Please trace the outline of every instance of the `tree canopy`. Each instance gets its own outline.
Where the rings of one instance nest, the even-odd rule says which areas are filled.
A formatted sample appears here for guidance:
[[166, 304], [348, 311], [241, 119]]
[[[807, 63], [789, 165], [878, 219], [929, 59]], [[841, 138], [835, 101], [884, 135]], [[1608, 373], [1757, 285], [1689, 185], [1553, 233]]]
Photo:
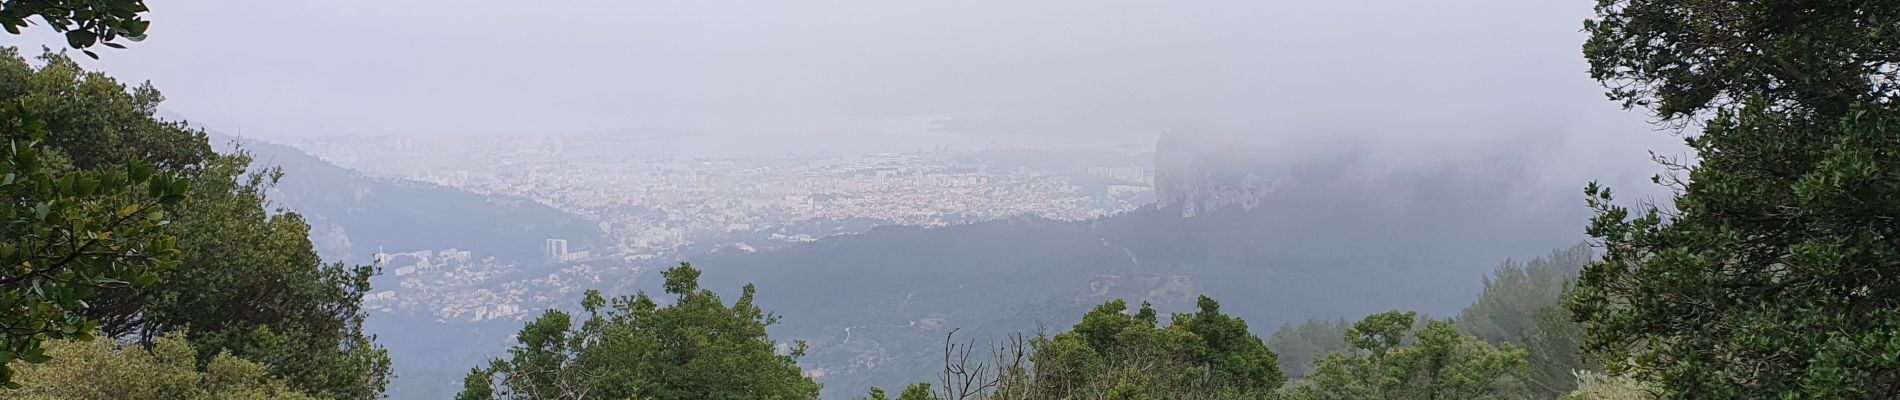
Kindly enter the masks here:
[[0, 151], [0, 238], [0, 306], [0, 382], [11, 386], [11, 360], [39, 363], [50, 360], [40, 347], [45, 339], [89, 339], [98, 322], [82, 314], [101, 291], [132, 286], [150, 286], [158, 281], [160, 273], [178, 266], [179, 253], [174, 238], [161, 229], [168, 222], [161, 208], [182, 200], [189, 181], [168, 173], [156, 172], [149, 163], [93, 168], [74, 167], [57, 152], [45, 153], [46, 124], [23, 99], [0, 100], [0, 128], [7, 144]]
[[1668, 171], [1654, 180], [1675, 190], [1669, 205], [1616, 205], [1609, 189], [1592, 183], [1585, 191], [1597, 214], [1587, 231], [1604, 245], [1604, 259], [1585, 268], [1567, 305], [1586, 331], [1584, 346], [1605, 360], [1607, 371], [1655, 383], [1677, 398], [1900, 398], [1900, 302], [1900, 160], [1900, 111], [1894, 103], [1900, 70], [1900, 2], [1805, 0], [1758, 1], [1604, 0], [1587, 26], [1591, 37], [1584, 49], [1594, 76], [1631, 107], [1649, 107], [1667, 119], [1701, 126], [1683, 139], [1699, 158], [1693, 162], [1664, 161]]
[[[1249, 331], [1244, 320], [1221, 313], [1219, 303], [1204, 296], [1198, 299], [1196, 313], [1173, 314], [1167, 327], [1158, 326], [1158, 314], [1147, 302], [1131, 314], [1124, 300], [1111, 300], [1092, 309], [1069, 331], [1025, 340], [1019, 335], [993, 349], [994, 361], [971, 360], [969, 356], [976, 343], [959, 344], [946, 337], [945, 366], [936, 387], [924, 382], [907, 387], [900, 399], [987, 399], [1032, 400], [1084, 398], [1141, 399], [1228, 399], [1257, 398], [1271, 394], [1286, 381], [1278, 366], [1277, 355]], [[883, 391], [874, 388], [869, 398], [881, 398]]]
[[1597, 0], [1596, 17], [1584, 23], [1590, 37], [1582, 49], [1592, 77], [1607, 84], [1610, 96], [1630, 107], [1648, 108], [1667, 120], [1691, 117], [1713, 108], [1738, 108], [1747, 98], [1760, 97], [1775, 108], [1809, 111], [1835, 116], [1843, 115], [1853, 104], [1887, 103], [1900, 93], [1900, 15], [1900, 1], [1886, 0], [1835, 1], [1831, 0], [1709, 1], [1685, 0]]
[[1157, 312], [1146, 303], [1131, 315], [1124, 300], [1108, 301], [1089, 312], [1069, 331], [1032, 342], [1034, 352], [1030, 356], [1034, 374], [1020, 384], [1004, 383], [996, 397], [1016, 399], [1040, 399], [1101, 397], [1139, 399], [1182, 398], [1238, 398], [1264, 395], [1276, 389], [1286, 380], [1278, 366], [1278, 356], [1249, 331], [1244, 321], [1221, 313], [1218, 302], [1204, 296], [1198, 299], [1196, 313], [1174, 314], [1166, 327], [1157, 326]]
[[1267, 339], [1267, 346], [1278, 354], [1280, 368], [1289, 379], [1299, 379], [1312, 370], [1314, 361], [1328, 354], [1350, 349], [1344, 340], [1344, 335], [1351, 323], [1343, 319], [1335, 320], [1310, 320], [1298, 325], [1284, 324]]
[[1600, 365], [1582, 356], [1580, 346], [1582, 328], [1561, 305], [1580, 269], [1595, 259], [1594, 250], [1587, 244], [1579, 244], [1521, 263], [1508, 261], [1485, 279], [1485, 286], [1477, 299], [1454, 318], [1454, 325], [1459, 331], [1493, 344], [1508, 344], [1525, 349], [1525, 361], [1505, 385], [1508, 392], [1520, 394], [1524, 397], [1551, 398], [1576, 389], [1577, 372], [1601, 372]]
[[21, 28], [28, 27], [34, 18], [64, 36], [69, 47], [80, 50], [89, 56], [97, 58], [97, 54], [88, 49], [95, 45], [117, 48], [125, 47], [116, 40], [141, 41], [150, 23], [142, 18], [149, 10], [143, 0], [5, 0], [0, 2], [0, 27], [12, 34], [22, 34]]
[[[247, 155], [214, 153], [203, 132], [182, 122], [160, 120], [154, 115], [163, 96], [149, 84], [129, 88], [104, 74], [86, 70], [59, 52], [40, 55], [41, 66], [31, 65], [12, 48], [0, 49], [0, 101], [27, 105], [44, 126], [43, 159], [58, 160], [81, 183], [90, 171], [128, 171], [129, 178], [149, 175], [165, 189], [143, 194], [156, 196], [165, 203], [140, 209], [166, 216], [153, 222], [167, 238], [161, 243], [174, 246], [175, 265], [134, 281], [146, 286], [113, 288], [90, 294], [85, 307], [69, 307], [73, 319], [98, 322], [69, 330], [85, 334], [95, 327], [108, 336], [151, 344], [157, 337], [183, 331], [205, 361], [225, 352], [264, 365], [295, 389], [324, 396], [359, 399], [379, 397], [389, 377], [388, 357], [362, 330], [361, 299], [374, 268], [326, 263], [317, 257], [308, 238], [308, 227], [296, 213], [269, 209], [265, 193], [279, 175], [276, 170], [253, 167]], [[103, 237], [122, 242], [144, 236], [123, 232]], [[35, 223], [33, 229], [56, 229], [63, 225]]]
[[698, 287], [700, 271], [684, 263], [663, 272], [665, 293], [673, 295], [673, 303], [662, 306], [644, 292], [610, 300], [591, 290], [581, 304], [588, 317], [577, 325], [570, 314], [552, 309], [523, 327], [507, 357], [470, 372], [458, 399], [570, 399], [593, 398], [711, 399], [817, 399], [820, 385], [801, 374], [795, 358], [803, 355], [803, 342], [782, 345], [768, 337], [765, 329], [779, 318], [754, 306], [755, 289], [749, 284], [729, 307], [713, 291]]
[[269, 375], [266, 366], [222, 353], [201, 364], [198, 351], [180, 332], [155, 338], [150, 349], [109, 340], [57, 341], [50, 344], [48, 352], [56, 360], [45, 364], [27, 366], [21, 369], [19, 379], [23, 387], [5, 393], [9, 398], [29, 400], [100, 399], [257, 400], [306, 400], [315, 398], [290, 388], [282, 379]]
[[[931, 384], [927, 383], [916, 383], [906, 387], [894, 400], [940, 400], [941, 398], [933, 394]], [[893, 400], [880, 388], [873, 386], [865, 400]]]
[[1502, 398], [1497, 383], [1522, 363], [1523, 351], [1512, 346], [1494, 347], [1475, 337], [1457, 332], [1450, 321], [1429, 321], [1422, 330], [1409, 334], [1417, 319], [1416, 313], [1394, 311], [1370, 315], [1348, 329], [1346, 341], [1354, 348], [1350, 351], [1331, 354], [1316, 362], [1315, 368], [1302, 384], [1292, 387], [1287, 394], [1289, 398], [1304, 400], [1339, 399], [1479, 399]]

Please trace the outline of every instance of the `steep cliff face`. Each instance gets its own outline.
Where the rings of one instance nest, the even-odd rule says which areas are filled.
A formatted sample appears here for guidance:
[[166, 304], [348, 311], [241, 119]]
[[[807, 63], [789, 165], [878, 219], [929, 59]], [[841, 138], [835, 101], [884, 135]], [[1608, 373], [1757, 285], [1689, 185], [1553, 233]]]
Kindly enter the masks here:
[[1154, 181], [1157, 207], [1164, 209], [1178, 209], [1182, 217], [1191, 217], [1219, 210], [1236, 208], [1245, 211], [1261, 206], [1263, 200], [1285, 186], [1285, 178], [1275, 175], [1258, 155], [1271, 153], [1252, 148], [1263, 146], [1254, 142], [1220, 135], [1176, 132], [1162, 135], [1156, 146], [1156, 168]]

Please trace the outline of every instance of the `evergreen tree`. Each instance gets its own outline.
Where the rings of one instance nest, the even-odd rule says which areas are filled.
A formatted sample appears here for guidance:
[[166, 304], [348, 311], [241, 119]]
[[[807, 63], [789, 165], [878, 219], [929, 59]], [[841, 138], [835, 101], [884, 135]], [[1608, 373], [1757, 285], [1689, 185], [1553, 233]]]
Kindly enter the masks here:
[[485, 369], [470, 373], [459, 399], [491, 398], [510, 399], [646, 398], [659, 399], [816, 399], [820, 386], [802, 374], [795, 361], [805, 350], [802, 342], [788, 345], [785, 354], [777, 353], [779, 344], [766, 336], [766, 328], [779, 318], [754, 307], [755, 288], [749, 284], [729, 307], [711, 290], [698, 288], [699, 271], [686, 263], [662, 272], [666, 294], [674, 295], [672, 304], [661, 306], [644, 292], [610, 301], [590, 290], [581, 303], [588, 317], [577, 326], [568, 314], [554, 309], [524, 326], [506, 359], [496, 359]]
[[295, 213], [269, 209], [265, 193], [279, 176], [276, 170], [253, 169], [246, 154], [221, 155], [212, 151], [204, 133], [181, 122], [161, 121], [153, 116], [163, 96], [148, 84], [130, 89], [105, 74], [85, 70], [67, 57], [50, 52], [39, 57], [44, 65], [34, 68], [9, 47], [0, 52], [0, 101], [27, 103], [46, 122], [45, 151], [78, 170], [115, 170], [150, 165], [158, 176], [190, 177], [192, 191], [177, 193], [162, 209], [169, 218], [163, 229], [176, 238], [177, 268], [164, 269], [147, 287], [100, 290], [79, 313], [97, 322], [102, 333], [151, 345], [154, 339], [173, 332], [186, 332], [204, 362], [224, 352], [266, 365], [272, 374], [284, 377], [293, 388], [313, 394], [348, 399], [379, 398], [390, 376], [387, 356], [362, 329], [361, 297], [369, 288], [370, 267], [326, 264], [315, 255], [303, 219]]
[[1267, 340], [1267, 346], [1279, 355], [1279, 367], [1291, 379], [1299, 379], [1311, 371], [1315, 360], [1328, 354], [1350, 349], [1344, 340], [1345, 333], [1351, 323], [1343, 319], [1337, 320], [1310, 320], [1299, 325], [1284, 324], [1272, 335]]
[[1594, 259], [1594, 251], [1586, 244], [1579, 244], [1524, 263], [1507, 262], [1485, 280], [1485, 287], [1477, 299], [1453, 320], [1458, 330], [1495, 345], [1509, 344], [1525, 349], [1525, 361], [1507, 385], [1508, 391], [1530, 398], [1554, 398], [1575, 389], [1577, 371], [1601, 372], [1601, 366], [1580, 356], [1581, 328], [1560, 305], [1580, 269]]
[[1199, 299], [1197, 312], [1173, 315], [1167, 327], [1158, 326], [1157, 313], [1146, 303], [1131, 315], [1124, 300], [1113, 300], [1096, 307], [1068, 332], [1031, 340], [1031, 367], [1000, 365], [999, 387], [990, 397], [1001, 399], [1115, 398], [1120, 399], [1178, 399], [1253, 398], [1273, 393], [1285, 380], [1278, 366], [1278, 356], [1249, 331], [1244, 321], [1221, 313], [1218, 302], [1204, 296]]
[[[166, 173], [155, 174], [150, 161], [136, 160], [111, 168], [75, 167], [68, 155], [46, 151], [48, 121], [62, 119], [45, 115], [60, 104], [17, 96], [27, 86], [12, 80], [0, 86], [0, 133], [7, 144], [0, 161], [0, 236], [0, 292], [0, 362], [0, 383], [12, 388], [12, 360], [36, 363], [49, 361], [41, 346], [46, 339], [88, 339], [98, 321], [80, 314], [99, 289], [130, 284], [148, 285], [158, 280], [156, 273], [177, 262], [171, 236], [157, 228], [166, 222], [158, 206], [182, 199], [189, 181]], [[17, 36], [33, 17], [66, 36], [70, 46], [96, 58], [88, 48], [95, 44], [119, 48], [118, 38], [141, 40], [148, 25], [140, 15], [148, 11], [141, 0], [80, 1], [46, 0], [0, 0], [0, 27]], [[0, 78], [16, 78], [25, 74], [21, 68], [0, 68]], [[18, 58], [16, 49], [0, 47], [0, 56], [8, 61]], [[64, 136], [50, 138], [56, 147]], [[140, 188], [150, 187], [141, 198]]]
[[1583, 270], [1567, 306], [1585, 326], [1585, 347], [1602, 357], [1609, 372], [1657, 383], [1673, 397], [1702, 399], [1767, 398], [1900, 398], [1900, 297], [1900, 185], [1900, 50], [1900, 1], [1781, 0], [1777, 1], [1600, 0], [1584, 51], [1593, 75], [1629, 107], [1643, 107], [1673, 126], [1701, 128], [1684, 139], [1700, 158], [1692, 162], [1664, 162], [1669, 171], [1655, 180], [1675, 190], [1669, 206], [1616, 206], [1609, 189], [1592, 184], [1585, 190], [1596, 213], [1587, 232], [1603, 242], [1604, 258]]
[[1522, 345], [1526, 337], [1536, 332], [1540, 315], [1548, 308], [1559, 305], [1581, 268], [1594, 259], [1594, 252], [1588, 244], [1578, 244], [1523, 263], [1507, 261], [1484, 279], [1484, 287], [1478, 298], [1454, 318], [1458, 330], [1492, 343], [1506, 343]]
[[0, 303], [0, 382], [12, 387], [12, 360], [39, 364], [51, 360], [41, 347], [46, 339], [89, 339], [98, 321], [85, 315], [89, 302], [96, 301], [102, 291], [157, 283], [161, 272], [177, 267], [179, 255], [173, 238], [161, 229], [168, 222], [161, 208], [183, 199], [189, 181], [155, 171], [151, 164], [135, 163], [119, 167], [75, 168], [57, 153], [44, 152], [45, 123], [32, 112], [33, 105], [20, 99], [0, 100], [0, 135], [4, 135], [5, 145], [0, 151]]
[[1485, 399], [1502, 398], [1497, 383], [1522, 363], [1523, 351], [1512, 346], [1494, 347], [1475, 337], [1458, 333], [1450, 321], [1429, 321], [1423, 329], [1408, 335], [1417, 318], [1415, 313], [1395, 311], [1371, 315], [1348, 329], [1347, 340], [1353, 347], [1351, 351], [1331, 354], [1320, 360], [1304, 382], [1287, 391], [1288, 398], [1304, 400], [1337, 399]]

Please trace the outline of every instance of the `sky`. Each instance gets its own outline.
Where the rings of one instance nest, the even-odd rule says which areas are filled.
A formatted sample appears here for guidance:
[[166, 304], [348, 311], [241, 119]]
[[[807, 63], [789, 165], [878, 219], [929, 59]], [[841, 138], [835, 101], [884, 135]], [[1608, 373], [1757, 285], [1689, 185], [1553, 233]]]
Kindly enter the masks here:
[[[1504, 147], [1550, 149], [1553, 156], [1590, 160], [1607, 151], [1647, 158], [1643, 151], [1680, 140], [1649, 130], [1641, 114], [1619, 110], [1588, 77], [1579, 49], [1592, 1], [1477, 0], [1424, 2], [1409, 0], [1276, 1], [977, 0], [644, 1], [330, 0], [314, 2], [180, 0], [152, 2], [150, 38], [125, 50], [102, 49], [103, 60], [84, 62], [129, 82], [152, 80], [167, 96], [166, 109], [207, 125], [261, 139], [384, 134], [451, 138], [460, 135], [625, 134], [687, 133], [732, 138], [735, 146], [821, 146], [848, 143], [1082, 143], [1151, 144], [1159, 133], [1183, 130], [1237, 132], [1289, 143], [1352, 141], [1405, 158], [1461, 157], [1464, 149]], [[48, 29], [4, 39], [26, 47], [61, 43]]]

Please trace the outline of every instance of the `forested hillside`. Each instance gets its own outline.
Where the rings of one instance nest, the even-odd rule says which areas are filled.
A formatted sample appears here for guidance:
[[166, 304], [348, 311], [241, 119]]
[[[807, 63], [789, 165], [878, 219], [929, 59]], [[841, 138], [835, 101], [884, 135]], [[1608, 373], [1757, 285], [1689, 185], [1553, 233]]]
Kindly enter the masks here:
[[[759, 305], [790, 316], [774, 333], [806, 341], [811, 347], [805, 366], [823, 373], [827, 391], [858, 393], [868, 385], [927, 375], [942, 366], [934, 345], [952, 328], [969, 338], [985, 338], [1068, 325], [1092, 307], [1110, 299], [1149, 302], [1163, 312], [1191, 311], [1198, 296], [1207, 295], [1227, 305], [1225, 312], [1271, 328], [1285, 321], [1359, 316], [1399, 307], [1447, 317], [1465, 305], [1482, 289], [1480, 278], [1507, 257], [1529, 258], [1583, 238], [1559, 221], [1582, 219], [1582, 214], [1538, 213], [1536, 209], [1559, 204], [1510, 202], [1510, 193], [1476, 190], [1501, 175], [1464, 175], [1449, 167], [1354, 182], [1318, 175], [1265, 197], [1256, 209], [1227, 208], [1182, 218], [1179, 208], [1147, 209], [1079, 223], [1027, 219], [987, 222], [936, 229], [889, 227], [771, 252], [711, 254], [694, 261], [707, 272], [706, 286], [732, 289], [748, 281], [796, 288], [760, 297]], [[1308, 167], [1317, 171], [1350, 171], [1355, 165], [1345, 162]]]
[[242, 151], [252, 156], [256, 168], [278, 168], [286, 174], [269, 189], [274, 205], [292, 210], [308, 217], [319, 253], [329, 259], [367, 264], [377, 251], [397, 252], [456, 248], [479, 249], [484, 255], [522, 262], [540, 261], [545, 238], [564, 238], [579, 249], [606, 244], [597, 227], [579, 217], [524, 199], [484, 195], [429, 184], [370, 177], [331, 163], [294, 148], [257, 140], [247, 140], [207, 130], [210, 142], [222, 153]]

